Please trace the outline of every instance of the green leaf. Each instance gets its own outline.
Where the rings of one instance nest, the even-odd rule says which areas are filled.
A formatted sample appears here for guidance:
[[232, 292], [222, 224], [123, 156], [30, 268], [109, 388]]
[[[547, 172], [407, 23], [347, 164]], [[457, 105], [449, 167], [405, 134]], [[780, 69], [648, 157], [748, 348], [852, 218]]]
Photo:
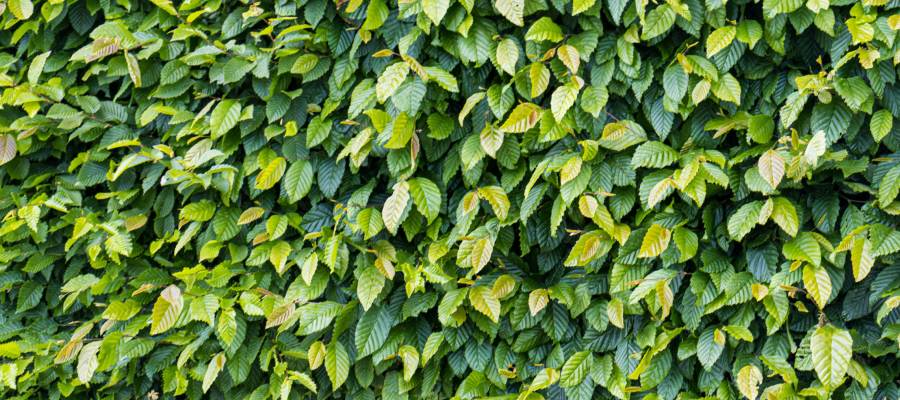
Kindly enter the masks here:
[[369, 2], [366, 12], [366, 19], [362, 25], [361, 29], [369, 31], [379, 29], [385, 22], [389, 15], [390, 11], [384, 0], [373, 0]]
[[[392, 324], [392, 317], [389, 310], [384, 307], [376, 306], [361, 316], [357, 325], [354, 339], [357, 351], [357, 361], [372, 354], [382, 346], [388, 338]], [[326, 356], [326, 368], [329, 359]], [[329, 377], [333, 374], [329, 372]]]
[[599, 145], [605, 148], [615, 151], [621, 151], [627, 148], [641, 143], [647, 140], [646, 131], [638, 124], [629, 120], [623, 120], [607, 124], [604, 128], [601, 139], [599, 141]]
[[891, 131], [893, 127], [893, 117], [888, 110], [879, 110], [873, 114], [870, 120], [870, 130], [872, 135], [876, 142], [881, 142]]
[[644, 277], [631, 293], [629, 297], [629, 304], [637, 304], [642, 300], [652, 291], [658, 288], [661, 283], [664, 287], [675, 275], [675, 271], [664, 269], [655, 271]]
[[181, 210], [179, 216], [179, 220], [186, 221], [193, 221], [206, 222], [213, 218], [213, 216], [216, 210], [216, 204], [208, 200], [201, 200], [201, 201], [185, 205]]
[[574, 0], [572, 8], [572, 16], [577, 15], [581, 13], [590, 9], [595, 4], [596, 0]]
[[422, 353], [421, 361], [423, 366], [426, 366], [431, 359], [438, 353], [444, 341], [444, 336], [443, 332], [432, 332], [426, 340]]
[[472, 271], [471, 270], [470, 275], [474, 275], [481, 271], [490, 261], [493, 253], [494, 244], [493, 241], [488, 238], [481, 238], [476, 240], [471, 250], [471, 256], [470, 254]]
[[641, 35], [641, 39], [646, 41], [654, 39], [667, 32], [674, 25], [677, 15], [675, 11], [667, 4], [663, 4], [648, 12], [646, 18], [643, 23], [643, 29]]
[[[542, 17], [535, 22], [528, 30], [525, 35], [526, 40], [539, 42], [544, 41], [548, 41], [556, 43], [562, 40], [564, 36], [560, 27], [548, 17]], [[510, 5], [517, 0], [497, 0], [498, 3], [503, 2], [509, 2]], [[521, 21], [518, 25], [522, 25]]]
[[429, 224], [437, 218], [441, 210], [442, 197], [440, 189], [431, 181], [425, 178], [419, 177], [409, 180], [409, 191], [412, 197], [413, 202], [420, 213], [425, 216]]
[[325, 366], [327, 374], [334, 390], [343, 385], [349, 375], [350, 365], [350, 361], [348, 353], [340, 342], [333, 340], [327, 347], [325, 359]]
[[734, 76], [729, 73], [725, 73], [713, 84], [712, 88], [713, 92], [719, 99], [733, 103], [740, 106], [741, 98], [741, 93], [742, 93], [740, 84]]
[[773, 206], [771, 215], [771, 219], [786, 233], [790, 236], [794, 236], [798, 233], [799, 227], [799, 219], [795, 208], [792, 202], [786, 198], [782, 197], [773, 198]]
[[873, 91], [861, 77], [854, 77], [850, 78], [834, 78], [834, 87], [837, 93], [844, 101], [849, 108], [854, 111], [863, 111], [870, 112], [872, 107], [872, 102], [874, 95]]
[[210, 116], [210, 120], [211, 138], [214, 140], [225, 135], [229, 131], [237, 125], [241, 114], [242, 106], [237, 100], [229, 99], [223, 99], [213, 110]]
[[689, 81], [688, 75], [680, 64], [674, 63], [665, 69], [662, 82], [666, 97], [680, 102], [681, 100], [687, 92]]
[[740, 41], [749, 45], [750, 48], [755, 47], [758, 42], [763, 36], [763, 29], [757, 20], [744, 20], [739, 22], [736, 29], [736, 38]]
[[282, 182], [282, 191], [287, 195], [287, 199], [292, 203], [296, 203], [306, 196], [311, 190], [313, 183], [313, 177], [314, 171], [311, 163], [306, 160], [298, 160], [289, 167], [284, 175]]
[[269, 260], [277, 272], [282, 273], [285, 269], [292, 249], [289, 243], [280, 240], [275, 242], [269, 252]]
[[612, 246], [612, 240], [604, 233], [600, 231], [591, 231], [580, 236], [577, 242], [573, 246], [568, 256], [563, 265], [570, 266], [583, 266], [608, 252]]
[[360, 270], [356, 291], [360, 302], [364, 310], [369, 310], [374, 302], [382, 291], [385, 285], [385, 277], [372, 264]]
[[405, 112], [400, 112], [390, 125], [390, 138], [384, 147], [388, 149], [404, 149], [413, 136], [416, 128], [416, 120], [408, 116]]
[[708, 327], [700, 335], [697, 341], [696, 350], [697, 357], [705, 370], [710, 370], [715, 364], [721, 355], [724, 349], [724, 343], [720, 343], [715, 337], [719, 331], [714, 327]]
[[697, 235], [692, 231], [683, 227], [679, 227], [674, 230], [673, 237], [676, 246], [680, 253], [679, 262], [684, 262], [691, 259], [696, 255], [699, 245], [699, 240]]
[[454, 289], [447, 292], [442, 299], [438, 308], [438, 315], [440, 322], [444, 325], [450, 325], [452, 321], [453, 315], [463, 303], [466, 297], [468, 289]]
[[365, 240], [370, 239], [379, 233], [384, 227], [381, 213], [379, 210], [372, 208], [365, 208], [357, 214], [357, 223], [362, 231]]
[[587, 86], [582, 94], [581, 100], [579, 103], [582, 110], [591, 114], [595, 118], [597, 118], [607, 105], [609, 98], [609, 92], [605, 87], [599, 86]]
[[151, 0], [152, 3], [167, 13], [174, 16], [179, 16], [177, 11], [170, 0]]
[[821, 260], [821, 249], [818, 242], [812, 234], [808, 232], [801, 232], [791, 240], [785, 243], [782, 249], [782, 253], [787, 259], [792, 260], [804, 261], [819, 267]]
[[473, 108], [485, 98], [486, 94], [485, 92], [476, 92], [468, 97], [459, 114], [458, 119], [460, 126], [464, 125], [464, 121], [466, 116], [470, 113]]
[[900, 164], [894, 166], [883, 175], [878, 190], [878, 201], [882, 208], [886, 207], [894, 201], [900, 193]]
[[636, 148], [630, 164], [636, 168], [642, 167], [647, 168], [662, 168], [670, 165], [678, 160], [679, 156], [678, 152], [662, 142], [650, 141], [642, 144]]
[[310, 148], [314, 147], [324, 142], [330, 135], [332, 128], [332, 121], [329, 119], [324, 119], [320, 116], [317, 116], [310, 121], [306, 134], [306, 146]]
[[741, 206], [736, 212], [729, 217], [727, 225], [727, 229], [730, 237], [737, 241], [741, 241], [758, 223], [760, 213], [763, 207], [763, 202], [755, 201]]
[[750, 139], [757, 143], [763, 144], [768, 143], [772, 138], [775, 126], [772, 117], [767, 115], [754, 115], [749, 118], [748, 123], [748, 130], [747, 132]]
[[593, 367], [593, 354], [589, 351], [581, 351], [573, 354], [562, 367], [559, 382], [561, 387], [574, 387], [582, 383]]
[[314, 380], [306, 374], [301, 372], [291, 371], [291, 378], [300, 382], [302, 385], [315, 394], [318, 389], [316, 384]]
[[726, 332], [733, 337], [737, 339], [752, 343], [754, 338], [751, 332], [748, 328], [736, 325], [729, 325], [721, 328]]

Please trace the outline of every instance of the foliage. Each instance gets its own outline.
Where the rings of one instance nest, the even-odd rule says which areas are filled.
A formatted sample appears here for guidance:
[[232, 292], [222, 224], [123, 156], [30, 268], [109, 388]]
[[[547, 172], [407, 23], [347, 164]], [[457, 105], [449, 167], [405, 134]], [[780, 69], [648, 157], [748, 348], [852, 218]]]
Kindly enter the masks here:
[[0, 5], [0, 213], [0, 397], [7, 399], [58, 398], [304, 398], [693, 399], [897, 399], [900, 395], [900, 256], [900, 104], [899, 2], [883, 0], [665, 0], [406, 0], [148, 1], [8, 0]]

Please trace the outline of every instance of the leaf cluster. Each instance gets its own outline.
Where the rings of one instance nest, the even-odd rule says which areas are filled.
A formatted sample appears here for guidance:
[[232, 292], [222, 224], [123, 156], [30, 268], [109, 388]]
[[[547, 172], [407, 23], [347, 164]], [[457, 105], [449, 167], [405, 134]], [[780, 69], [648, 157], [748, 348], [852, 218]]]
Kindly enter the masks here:
[[68, 398], [401, 399], [900, 399], [900, 161], [899, 2], [883, 0], [334, 0], [8, 0], [0, 4], [0, 384], [2, 399]]

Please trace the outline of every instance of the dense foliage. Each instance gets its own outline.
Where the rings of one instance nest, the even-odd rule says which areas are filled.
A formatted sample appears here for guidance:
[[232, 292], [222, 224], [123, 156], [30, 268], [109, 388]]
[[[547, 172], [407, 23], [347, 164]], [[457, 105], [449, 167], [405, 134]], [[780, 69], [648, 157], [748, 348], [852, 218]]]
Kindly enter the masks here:
[[210, 0], [6, 0], [0, 8], [0, 391], [4, 399], [311, 398], [682, 399], [897, 399], [900, 395], [900, 230], [900, 84], [895, 66], [900, 60], [900, 1], [874, 0], [636, 0], [284, 0], [255, 2]]

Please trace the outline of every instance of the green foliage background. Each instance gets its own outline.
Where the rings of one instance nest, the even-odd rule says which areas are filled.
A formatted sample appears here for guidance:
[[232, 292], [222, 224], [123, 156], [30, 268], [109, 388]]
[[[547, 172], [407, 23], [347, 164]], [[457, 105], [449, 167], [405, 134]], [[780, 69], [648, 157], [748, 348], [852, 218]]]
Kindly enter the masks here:
[[898, 399], [900, 324], [900, 127], [899, 0], [574, 0], [285, 0], [256, 2], [209, 0], [4, 0], [0, 5], [0, 393], [4, 399], [310, 398], [679, 399]]

